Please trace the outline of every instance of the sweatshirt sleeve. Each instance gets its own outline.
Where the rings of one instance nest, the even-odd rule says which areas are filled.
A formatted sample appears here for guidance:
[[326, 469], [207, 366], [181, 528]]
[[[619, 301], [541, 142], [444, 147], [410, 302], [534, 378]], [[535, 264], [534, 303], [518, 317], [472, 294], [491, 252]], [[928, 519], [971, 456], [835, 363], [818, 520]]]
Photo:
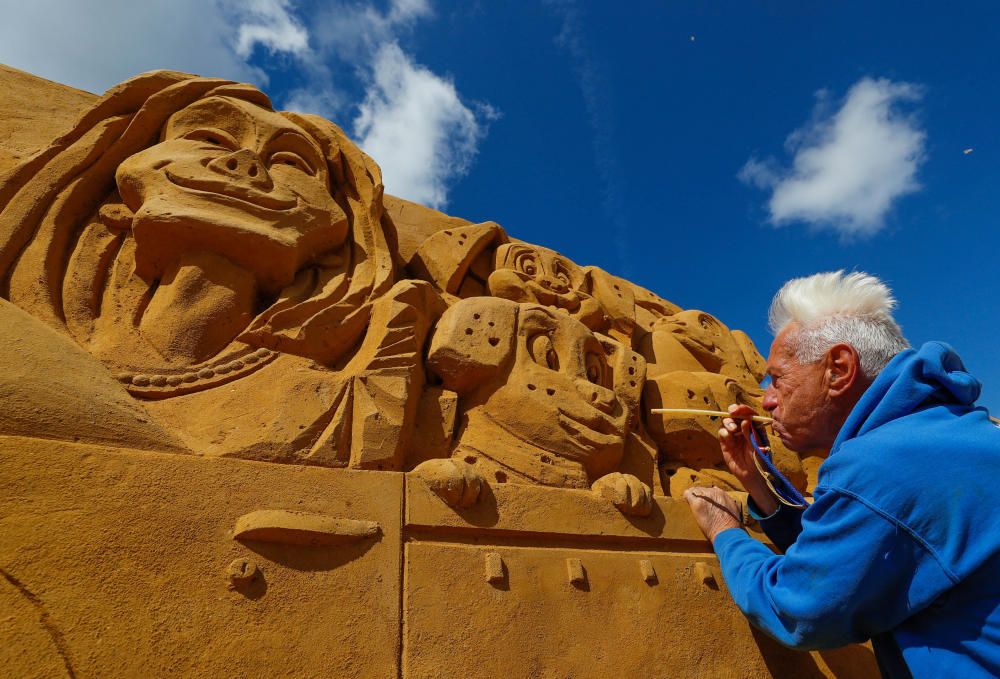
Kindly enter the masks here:
[[723, 577], [736, 603], [753, 624], [785, 645], [800, 649], [832, 648], [861, 641], [893, 628], [935, 599], [955, 583], [955, 576], [941, 565], [934, 554], [903, 527], [891, 521], [862, 502], [840, 491], [816, 488], [814, 503], [802, 514], [801, 533], [784, 555], [778, 555], [739, 529], [729, 529], [716, 536], [714, 546], [721, 563]]
[[748, 495], [748, 506], [749, 512], [753, 518], [757, 519], [765, 534], [780, 551], [785, 552], [796, 540], [802, 528], [801, 522], [804, 509], [792, 507], [779, 503], [776, 511], [769, 515], [764, 516], [752, 497]]

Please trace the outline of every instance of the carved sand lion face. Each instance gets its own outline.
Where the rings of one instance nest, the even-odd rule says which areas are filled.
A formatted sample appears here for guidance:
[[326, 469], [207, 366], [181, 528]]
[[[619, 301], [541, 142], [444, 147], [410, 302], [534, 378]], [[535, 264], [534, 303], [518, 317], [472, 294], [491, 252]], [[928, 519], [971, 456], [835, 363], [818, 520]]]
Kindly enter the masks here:
[[[592, 479], [614, 469], [622, 457], [628, 426], [637, 413], [645, 368], [644, 360], [636, 353], [612, 339], [594, 333], [579, 322], [559, 312], [533, 304], [518, 304], [495, 298], [473, 298], [460, 302], [446, 312], [438, 326], [427, 362], [443, 379], [446, 387], [456, 389], [469, 405], [479, 404], [487, 419], [526, 444], [583, 465]], [[472, 444], [499, 459], [504, 451], [483, 448], [490, 445], [490, 432], [467, 431], [464, 435], [481, 438]]]
[[739, 350], [726, 327], [717, 318], [705, 312], [696, 310], [687, 310], [662, 319], [656, 325], [653, 329], [670, 332], [707, 370], [715, 371], [733, 354], [740, 356]]
[[332, 196], [326, 158], [316, 141], [303, 129], [280, 114], [234, 97], [214, 96], [199, 101], [172, 115], [162, 130], [161, 142], [128, 158], [117, 168], [116, 181], [124, 203], [134, 212], [133, 231], [136, 241], [136, 266], [140, 275], [156, 278], [182, 254], [201, 250], [220, 254], [252, 272], [265, 289], [276, 290], [291, 283], [296, 271], [319, 253], [325, 253], [345, 242], [348, 228], [348, 217]]

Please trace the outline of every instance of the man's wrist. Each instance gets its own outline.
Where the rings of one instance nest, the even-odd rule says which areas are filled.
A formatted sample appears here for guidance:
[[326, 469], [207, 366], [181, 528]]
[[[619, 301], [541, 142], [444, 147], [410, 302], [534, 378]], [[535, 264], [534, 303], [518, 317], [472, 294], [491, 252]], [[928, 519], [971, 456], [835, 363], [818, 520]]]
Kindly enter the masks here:
[[724, 531], [734, 528], [742, 528], [742, 525], [734, 519], [729, 519], [724, 521], [720, 521], [719, 525], [714, 527], [713, 528], [708, 536], [709, 541], [714, 544], [716, 537]]
[[757, 507], [764, 516], [769, 516], [778, 510], [779, 505], [777, 499], [760, 476], [751, 481], [744, 482], [744, 486]]

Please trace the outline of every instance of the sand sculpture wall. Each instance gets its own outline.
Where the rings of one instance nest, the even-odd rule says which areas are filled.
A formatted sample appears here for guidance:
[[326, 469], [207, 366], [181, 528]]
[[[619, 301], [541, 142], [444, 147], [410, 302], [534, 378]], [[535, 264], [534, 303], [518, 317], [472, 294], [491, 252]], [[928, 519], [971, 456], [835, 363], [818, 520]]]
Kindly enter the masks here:
[[[494, 222], [471, 224], [383, 194], [379, 168], [335, 124], [315, 116], [275, 112], [265, 94], [251, 86], [170, 72], [145, 73], [95, 98], [5, 68], [0, 75], [13, 94], [0, 110], [0, 336], [0, 456], [0, 591], [9, 617], [0, 665], [20, 676], [205, 674], [261, 676], [862, 676], [873, 668], [863, 647], [811, 654], [788, 652], [751, 629], [729, 600], [716, 563], [679, 494], [696, 482], [742, 491], [722, 463], [712, 420], [653, 417], [651, 407], [711, 408], [739, 401], [759, 408], [763, 359], [747, 336], [704, 311], [683, 308], [596, 267], [577, 264], [548, 248], [519, 241]], [[775, 461], [804, 490], [807, 470], [778, 444]]]

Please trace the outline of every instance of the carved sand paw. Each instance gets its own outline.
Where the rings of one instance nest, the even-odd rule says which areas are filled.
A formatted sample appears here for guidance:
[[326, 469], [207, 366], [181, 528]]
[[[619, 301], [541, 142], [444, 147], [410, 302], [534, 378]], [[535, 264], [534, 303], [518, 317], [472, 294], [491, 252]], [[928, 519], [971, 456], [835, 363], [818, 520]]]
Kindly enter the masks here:
[[592, 491], [601, 497], [612, 502], [623, 514], [644, 517], [649, 515], [652, 509], [652, 493], [651, 488], [633, 475], [615, 472], [599, 478], [591, 487]]
[[410, 472], [423, 479], [432, 490], [445, 502], [450, 506], [460, 508], [469, 507], [476, 503], [486, 482], [476, 469], [463, 461], [448, 458], [424, 461]]

